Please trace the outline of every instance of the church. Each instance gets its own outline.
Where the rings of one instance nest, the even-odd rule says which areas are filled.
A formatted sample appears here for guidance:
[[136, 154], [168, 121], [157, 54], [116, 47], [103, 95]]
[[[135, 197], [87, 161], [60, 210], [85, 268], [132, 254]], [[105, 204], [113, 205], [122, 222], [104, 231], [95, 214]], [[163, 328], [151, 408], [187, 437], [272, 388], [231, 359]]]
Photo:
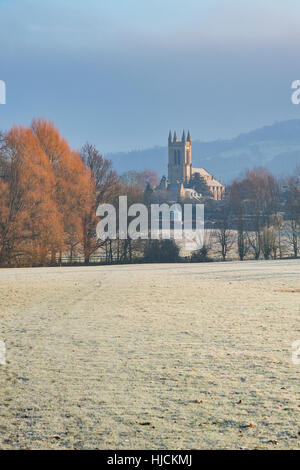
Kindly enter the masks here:
[[224, 197], [225, 191], [225, 186], [212, 175], [204, 168], [193, 168], [192, 164], [191, 145], [191, 136], [189, 130], [187, 136], [183, 130], [181, 141], [177, 139], [176, 130], [173, 136], [170, 130], [168, 141], [168, 180], [164, 176], [156, 190], [165, 192], [168, 200], [192, 200], [196, 201], [204, 197], [207, 197], [219, 201]]

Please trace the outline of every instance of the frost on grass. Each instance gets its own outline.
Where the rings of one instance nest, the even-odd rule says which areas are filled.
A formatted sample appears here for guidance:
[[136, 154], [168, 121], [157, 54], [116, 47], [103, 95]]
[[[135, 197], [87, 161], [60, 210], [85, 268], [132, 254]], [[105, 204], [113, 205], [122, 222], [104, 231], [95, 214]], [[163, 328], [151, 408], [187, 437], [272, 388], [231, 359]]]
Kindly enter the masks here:
[[0, 448], [130, 448], [135, 449], [238, 448], [299, 448], [299, 386], [300, 366], [293, 363], [291, 345], [300, 338], [299, 320], [300, 306], [299, 280], [300, 262], [292, 261], [261, 262], [120, 266], [78, 268], [4, 269], [0, 271], [0, 335], [9, 345], [9, 363], [0, 369]]

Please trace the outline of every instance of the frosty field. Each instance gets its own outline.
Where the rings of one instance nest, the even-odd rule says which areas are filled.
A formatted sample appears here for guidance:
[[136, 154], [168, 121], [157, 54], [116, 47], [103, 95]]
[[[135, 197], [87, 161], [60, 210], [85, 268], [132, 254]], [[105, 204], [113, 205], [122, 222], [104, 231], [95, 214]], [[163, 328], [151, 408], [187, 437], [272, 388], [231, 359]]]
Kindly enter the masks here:
[[5, 341], [7, 352], [7, 364], [0, 366], [0, 449], [34, 448], [53, 449], [115, 448], [120, 449], [201, 449], [205, 448], [262, 449], [300, 448], [300, 366], [292, 362], [292, 343], [300, 338], [300, 261], [285, 261], [115, 266], [68, 268], [0, 269], [0, 340]]

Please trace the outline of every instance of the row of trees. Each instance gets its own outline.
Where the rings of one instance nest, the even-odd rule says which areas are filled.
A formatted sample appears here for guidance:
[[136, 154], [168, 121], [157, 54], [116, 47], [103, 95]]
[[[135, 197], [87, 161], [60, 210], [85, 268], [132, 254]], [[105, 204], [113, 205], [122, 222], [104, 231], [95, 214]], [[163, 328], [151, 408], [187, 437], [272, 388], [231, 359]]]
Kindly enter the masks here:
[[[205, 224], [204, 244], [201, 249], [186, 256], [185, 260], [196, 262], [210, 261], [221, 258], [225, 260], [229, 257], [234, 258], [238, 256], [241, 261], [246, 258], [259, 259], [281, 258], [293, 256], [298, 257], [300, 234], [300, 172], [294, 176], [283, 181], [277, 181], [271, 173], [262, 168], [246, 171], [244, 178], [235, 181], [227, 189], [225, 200], [218, 202], [204, 197], [203, 201], [205, 205]], [[172, 240], [148, 241], [127, 239], [126, 241], [118, 240], [110, 240], [105, 248], [104, 254], [106, 263], [134, 261], [167, 262], [184, 261], [180, 258], [178, 248]], [[149, 204], [147, 190], [144, 196], [144, 203]]]
[[119, 195], [127, 195], [129, 205], [135, 202], [144, 202], [144, 190], [147, 184], [157, 185], [157, 174], [149, 170], [141, 172], [130, 171], [119, 176], [113, 171], [111, 161], [104, 159], [100, 152], [92, 145], [87, 143], [78, 151], [72, 150], [53, 123], [40, 118], [32, 121], [30, 129], [22, 126], [12, 128], [9, 132], [0, 133], [0, 266], [25, 266], [60, 264], [64, 262], [72, 263], [79, 259], [88, 264], [92, 256], [101, 248], [107, 259], [116, 259], [121, 262], [131, 259], [134, 255], [134, 248], [131, 240], [103, 242], [96, 237], [96, 227], [99, 220], [96, 216], [96, 209], [100, 203], [110, 203], [117, 207]]
[[256, 259], [263, 258], [267, 259], [281, 257], [292, 254], [296, 258], [299, 252], [300, 222], [300, 170], [295, 175], [280, 182], [275, 179], [273, 175], [263, 168], [247, 171], [243, 179], [234, 181], [228, 189], [226, 199], [217, 207], [212, 226], [215, 227], [206, 238], [205, 248], [206, 252], [217, 246], [224, 261], [230, 252], [235, 248], [241, 261], [250, 255]]
[[[31, 128], [15, 127], [5, 134], [0, 134], [0, 266], [57, 264], [67, 259], [70, 264], [80, 257], [85, 263], [89, 263], [91, 256], [100, 251], [107, 262], [125, 262], [138, 258], [150, 261], [178, 260], [178, 249], [168, 242], [148, 242], [132, 239], [99, 241], [96, 236], [96, 210], [99, 203], [108, 202], [118, 207], [118, 195], [127, 195], [129, 205], [136, 202], [150, 203], [146, 187], [155, 187], [158, 182], [156, 173], [148, 170], [141, 172], [131, 171], [119, 176], [114, 172], [110, 161], [104, 159], [97, 149], [88, 143], [78, 152], [71, 149], [54, 124], [43, 119], [33, 120]], [[207, 198], [203, 181], [198, 181], [205, 201], [207, 229], [203, 248], [192, 256], [192, 261], [207, 260], [218, 252], [224, 260], [235, 250], [241, 260], [249, 256], [256, 258], [284, 257], [291, 251], [294, 257], [298, 257], [300, 229], [300, 173], [280, 183], [266, 169], [256, 169], [247, 172], [243, 179], [234, 181], [227, 191], [225, 198], [220, 204]]]
[[64, 253], [69, 253], [71, 263], [75, 252], [80, 251], [86, 263], [99, 246], [95, 233], [97, 204], [102, 200], [112, 200], [120, 190], [120, 184], [116, 173], [112, 171], [110, 162], [105, 160], [94, 147], [88, 144], [83, 147], [80, 153], [72, 150], [53, 123], [40, 119], [32, 121], [31, 128], [15, 127], [5, 134], [1, 134], [0, 143], [0, 265], [43, 265], [60, 262]]

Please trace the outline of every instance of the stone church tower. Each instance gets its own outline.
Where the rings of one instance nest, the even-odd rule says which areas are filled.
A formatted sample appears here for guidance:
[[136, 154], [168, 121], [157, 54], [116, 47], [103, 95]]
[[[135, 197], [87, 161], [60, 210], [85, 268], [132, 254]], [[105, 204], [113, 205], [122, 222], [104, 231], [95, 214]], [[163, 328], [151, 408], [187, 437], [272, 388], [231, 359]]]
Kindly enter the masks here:
[[177, 141], [176, 130], [174, 133], [174, 137], [172, 138], [171, 130], [169, 134], [168, 145], [168, 180], [169, 184], [179, 183], [188, 184], [190, 180], [192, 173], [191, 148], [191, 138], [189, 130], [186, 138], [185, 130], [183, 132], [181, 141]]

